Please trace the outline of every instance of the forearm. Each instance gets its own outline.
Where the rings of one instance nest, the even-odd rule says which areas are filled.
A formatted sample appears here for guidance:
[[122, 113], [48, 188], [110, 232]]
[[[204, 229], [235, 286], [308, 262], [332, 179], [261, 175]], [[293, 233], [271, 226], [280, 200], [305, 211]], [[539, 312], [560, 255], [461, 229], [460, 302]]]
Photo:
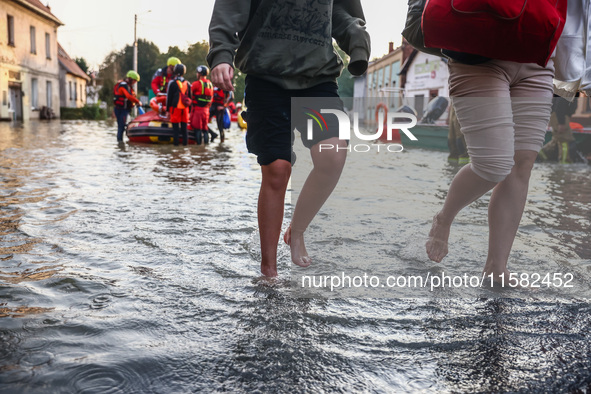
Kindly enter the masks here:
[[237, 33], [241, 32], [247, 27], [250, 10], [251, 0], [216, 0], [209, 28], [210, 46], [210, 50], [207, 56], [207, 61], [212, 69], [221, 64], [226, 63], [233, 66], [235, 53], [240, 43]]
[[350, 57], [350, 72], [355, 75], [361, 75], [366, 70], [370, 53], [370, 37], [366, 30], [364, 13], [359, 0], [334, 0], [332, 19], [332, 36], [336, 39], [337, 43]]

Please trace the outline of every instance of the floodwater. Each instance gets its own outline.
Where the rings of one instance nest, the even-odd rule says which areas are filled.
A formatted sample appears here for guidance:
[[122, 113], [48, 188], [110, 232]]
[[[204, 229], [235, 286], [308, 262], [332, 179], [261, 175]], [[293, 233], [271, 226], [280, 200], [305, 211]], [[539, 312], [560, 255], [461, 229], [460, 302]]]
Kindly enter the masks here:
[[[255, 158], [247, 154], [241, 131], [231, 130], [225, 143], [201, 147], [117, 145], [112, 122], [55, 122], [47, 123], [29, 122], [24, 126], [0, 125], [0, 393], [152, 393], [233, 392], [485, 392], [591, 391], [591, 304], [582, 297], [518, 297], [504, 291], [499, 297], [413, 298], [297, 298], [291, 292], [288, 248], [280, 246], [279, 279], [271, 282], [260, 279], [256, 204], [260, 174]], [[591, 267], [590, 225], [591, 181], [589, 166], [542, 164], [534, 168], [528, 202], [509, 266], [530, 267], [543, 261], [572, 272], [588, 286]], [[385, 253], [413, 266], [434, 267], [422, 257], [420, 234], [425, 234], [458, 167], [447, 164], [445, 153], [417, 149], [397, 155], [374, 156], [376, 171], [362, 176], [392, 187], [392, 212], [383, 216], [396, 236]], [[486, 255], [486, 197], [464, 210], [452, 232], [449, 264], [470, 264], [478, 274]], [[333, 234], [330, 243], [337, 246], [347, 242], [346, 234]], [[325, 241], [311, 242], [310, 250], [317, 250]]]

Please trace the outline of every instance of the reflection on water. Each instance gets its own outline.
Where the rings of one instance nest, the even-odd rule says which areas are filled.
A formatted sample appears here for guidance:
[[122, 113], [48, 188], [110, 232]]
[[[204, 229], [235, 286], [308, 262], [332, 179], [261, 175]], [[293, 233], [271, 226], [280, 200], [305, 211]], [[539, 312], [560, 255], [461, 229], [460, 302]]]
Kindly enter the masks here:
[[[223, 144], [195, 147], [116, 145], [113, 123], [77, 122], [30, 123], [22, 128], [0, 123], [0, 392], [160, 393], [165, 392], [272, 391], [462, 392], [483, 391], [585, 391], [591, 384], [590, 306], [588, 302], [507, 299], [293, 299], [289, 284], [290, 265], [286, 246], [280, 246], [280, 278], [271, 282], [259, 279], [256, 213], [259, 173], [255, 159], [245, 152], [242, 131], [232, 130]], [[543, 164], [534, 169], [531, 192], [511, 263], [529, 267], [544, 259], [588, 275], [591, 250], [589, 239], [591, 184], [588, 166]], [[393, 173], [392, 178], [372, 180], [384, 187], [395, 187], [396, 198], [385, 202], [384, 219], [396, 234], [410, 233], [394, 242], [383, 255], [419, 267], [434, 268], [422, 259], [422, 245], [412, 239], [428, 230], [429, 219], [440, 204], [457, 167], [447, 165], [445, 153], [416, 150], [387, 160], [376, 160], [375, 167]], [[479, 269], [486, 250], [486, 198], [470, 206], [453, 229], [450, 266], [469, 264]], [[355, 243], [344, 234], [332, 234], [316, 244], [344, 245]], [[378, 237], [365, 227], [371, 243]], [[405, 209], [411, 200], [418, 209]]]

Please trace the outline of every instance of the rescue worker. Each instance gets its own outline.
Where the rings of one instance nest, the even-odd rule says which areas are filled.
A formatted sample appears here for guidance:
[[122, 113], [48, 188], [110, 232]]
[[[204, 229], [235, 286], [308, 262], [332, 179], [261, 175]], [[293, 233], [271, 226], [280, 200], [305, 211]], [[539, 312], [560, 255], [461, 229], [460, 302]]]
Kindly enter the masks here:
[[140, 81], [140, 75], [135, 71], [131, 70], [127, 72], [126, 77], [115, 84], [114, 89], [114, 111], [117, 121], [118, 126], [117, 137], [117, 141], [122, 142], [123, 140], [123, 133], [125, 129], [127, 118], [131, 109], [132, 109], [134, 105], [140, 105], [141, 103], [136, 97], [135, 93], [132, 87], [134, 83]]
[[[209, 109], [210, 109], [213, 96], [213, 87], [211, 82], [206, 78], [209, 73], [208, 67], [201, 65], [197, 67], [196, 72], [197, 79], [191, 86], [192, 101], [191, 126], [195, 131], [196, 139], [196, 144], [201, 144], [201, 139], [206, 145], [209, 141], [208, 125], [209, 119]], [[212, 137], [212, 142], [216, 135]]]
[[[220, 135], [220, 141], [223, 142], [225, 137], [224, 129], [223, 124], [223, 113], [226, 109], [226, 106], [232, 96], [231, 92], [225, 91], [217, 87], [213, 87], [213, 95], [212, 104], [210, 110], [209, 118], [210, 122], [214, 115], [216, 117], [216, 121]], [[217, 134], [210, 129], [209, 129], [210, 134], [212, 134], [212, 143]]]
[[170, 118], [173, 128], [173, 141], [174, 145], [179, 145], [179, 132], [182, 133], [183, 141], [183, 145], [188, 145], [188, 137], [187, 124], [189, 121], [189, 109], [192, 103], [191, 96], [191, 89], [187, 81], [183, 77], [186, 71], [186, 67], [182, 64], [178, 64], [174, 66], [173, 75], [174, 78], [169, 85], [168, 89], [166, 106], [170, 114]]
[[158, 69], [152, 78], [151, 86], [153, 91], [156, 96], [165, 92], [166, 94], [169, 83], [174, 77], [173, 73], [175, 65], [181, 64], [181, 60], [176, 57], [170, 57], [167, 61], [167, 66], [162, 68]]

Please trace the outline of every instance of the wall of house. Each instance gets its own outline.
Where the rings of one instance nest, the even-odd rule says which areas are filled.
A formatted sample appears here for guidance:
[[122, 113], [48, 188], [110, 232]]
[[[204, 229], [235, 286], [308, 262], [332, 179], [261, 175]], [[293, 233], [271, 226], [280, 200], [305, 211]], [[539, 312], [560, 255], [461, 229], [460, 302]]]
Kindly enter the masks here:
[[399, 73], [403, 57], [403, 53], [401, 48], [396, 48], [383, 57], [370, 63], [366, 75], [366, 79], [364, 82], [365, 93], [366, 97], [362, 105], [365, 107], [363, 115], [360, 114], [360, 119], [364, 119], [366, 123], [374, 121], [376, 108], [378, 104], [385, 104], [389, 111], [393, 111], [402, 105], [402, 92]]
[[70, 73], [67, 73], [64, 68], [60, 67], [60, 107], [77, 108], [83, 107], [86, 103], [86, 98], [87, 94], [86, 87], [86, 80]]
[[[0, 119], [9, 119], [13, 117], [14, 109], [10, 97], [19, 89], [23, 120], [38, 118], [40, 108], [49, 105], [59, 117], [59, 70], [57, 54], [57, 23], [44, 18], [37, 14], [10, 1], [0, 0]], [[8, 14], [14, 18], [14, 45], [10, 45], [8, 41]], [[35, 27], [35, 49], [31, 44], [31, 26]], [[49, 34], [49, 51], [46, 50], [46, 34]]]
[[[443, 59], [439, 57], [419, 52], [410, 66], [406, 75], [406, 82], [404, 92], [404, 102], [417, 110], [419, 120], [420, 119], [430, 100], [437, 96], [441, 96], [449, 98], [449, 89], [448, 80], [449, 74], [447, 65]], [[446, 123], [448, 116], [447, 110], [440, 118], [441, 123]]]

